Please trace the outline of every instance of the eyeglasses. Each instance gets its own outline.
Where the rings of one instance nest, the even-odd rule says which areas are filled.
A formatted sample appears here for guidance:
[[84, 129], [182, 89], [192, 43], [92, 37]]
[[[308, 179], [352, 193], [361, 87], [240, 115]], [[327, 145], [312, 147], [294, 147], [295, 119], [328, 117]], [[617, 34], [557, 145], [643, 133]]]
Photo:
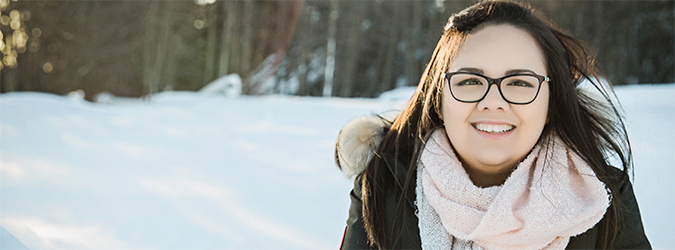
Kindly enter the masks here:
[[549, 77], [533, 74], [522, 73], [509, 75], [499, 78], [494, 79], [477, 73], [467, 72], [451, 72], [444, 75], [447, 80], [451, 94], [455, 100], [469, 103], [478, 102], [484, 99], [487, 95], [492, 84], [497, 85], [500, 94], [505, 101], [512, 104], [528, 104], [534, 101], [537, 96], [541, 86], [544, 81], [550, 81]]

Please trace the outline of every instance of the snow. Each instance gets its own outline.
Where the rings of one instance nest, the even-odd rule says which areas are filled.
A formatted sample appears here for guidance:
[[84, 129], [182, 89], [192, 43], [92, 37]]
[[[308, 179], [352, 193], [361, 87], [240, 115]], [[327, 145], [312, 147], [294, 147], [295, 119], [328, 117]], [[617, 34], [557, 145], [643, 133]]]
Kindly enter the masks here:
[[411, 98], [417, 87], [413, 86], [404, 86], [406, 87], [401, 87], [382, 93], [378, 96], [379, 99], [384, 100], [400, 100], [407, 101]]
[[[10, 249], [6, 239], [15, 238], [31, 249], [332, 249], [339, 246], [348, 213], [349, 193], [353, 184], [335, 166], [333, 160], [334, 141], [342, 125], [352, 118], [402, 108], [405, 103], [405, 90], [397, 94], [388, 94], [379, 99], [352, 99], [273, 96], [228, 98], [222, 95], [205, 95], [195, 92], [164, 92], [136, 102], [107, 98], [105, 103], [89, 103], [79, 99], [40, 93], [8, 93], [0, 95], [0, 226], [7, 231], [0, 230], [0, 249]], [[675, 195], [675, 131], [675, 84], [664, 85], [620, 87], [616, 89], [627, 115], [627, 125], [635, 157], [635, 192], [639, 201], [646, 231], [654, 247], [662, 249], [675, 248]]]
[[205, 94], [223, 94], [227, 97], [237, 97], [241, 95], [242, 89], [242, 80], [237, 73], [232, 74], [220, 77], [214, 80], [202, 88], [199, 92]]

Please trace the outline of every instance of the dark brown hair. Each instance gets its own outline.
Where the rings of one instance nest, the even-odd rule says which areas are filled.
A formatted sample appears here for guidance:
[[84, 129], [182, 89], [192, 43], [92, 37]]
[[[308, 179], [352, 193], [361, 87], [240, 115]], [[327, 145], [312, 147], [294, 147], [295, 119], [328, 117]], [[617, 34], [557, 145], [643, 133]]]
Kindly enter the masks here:
[[[363, 221], [370, 245], [379, 248], [395, 248], [400, 239], [403, 223], [396, 222], [392, 225], [385, 225], [385, 193], [392, 190], [393, 177], [388, 171], [384, 159], [380, 157], [383, 153], [393, 153], [403, 162], [409, 163], [404, 191], [399, 194], [397, 216], [407, 209], [405, 203], [406, 191], [415, 178], [417, 161], [426, 137], [429, 133], [443, 124], [440, 114], [444, 73], [468, 35], [486, 25], [509, 24], [528, 32], [535, 40], [543, 54], [548, 74], [550, 78], [549, 121], [542, 133], [540, 139], [552, 134], [559, 136], [569, 148], [582, 157], [592, 168], [600, 181], [604, 182], [612, 195], [611, 205], [605, 217], [598, 226], [600, 230], [597, 248], [610, 248], [616, 235], [620, 200], [617, 180], [610, 180], [610, 166], [606, 160], [615, 157], [621, 160], [621, 171], [627, 172], [632, 166], [630, 145], [622, 119], [610, 97], [613, 91], [596, 80], [601, 79], [595, 65], [594, 56], [582, 42], [560, 30], [556, 25], [536, 13], [531, 7], [516, 2], [486, 1], [474, 5], [450, 17], [442, 35], [422, 76], [416, 91], [407, 106], [386, 131], [386, 135], [362, 176]], [[602, 96], [593, 98], [578, 86], [586, 80]], [[624, 174], [622, 181], [627, 181], [628, 175]]]

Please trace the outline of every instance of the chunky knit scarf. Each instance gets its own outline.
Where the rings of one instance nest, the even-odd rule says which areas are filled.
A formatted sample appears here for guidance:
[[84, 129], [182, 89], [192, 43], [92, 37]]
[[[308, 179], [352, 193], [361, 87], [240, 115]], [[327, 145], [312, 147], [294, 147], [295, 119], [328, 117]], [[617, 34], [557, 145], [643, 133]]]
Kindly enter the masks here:
[[538, 144], [516, 168], [502, 185], [485, 188], [475, 186], [457, 158], [443, 129], [434, 131], [424, 148], [419, 160], [416, 194], [422, 249], [564, 249], [572, 236], [578, 235], [593, 227], [603, 216], [610, 202], [610, 196], [603, 183], [596, 178], [594, 172], [580, 157], [569, 150], [559, 138], [553, 137]]

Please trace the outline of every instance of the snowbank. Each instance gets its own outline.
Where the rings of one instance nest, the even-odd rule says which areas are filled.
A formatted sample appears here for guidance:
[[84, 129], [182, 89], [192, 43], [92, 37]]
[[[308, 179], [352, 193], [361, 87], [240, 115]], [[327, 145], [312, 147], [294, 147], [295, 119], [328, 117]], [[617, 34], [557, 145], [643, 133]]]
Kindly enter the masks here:
[[[64, 97], [39, 93], [8, 93], [0, 96], [0, 226], [31, 249], [69, 249], [78, 248], [111, 249], [131, 248], [156, 249], [333, 249], [339, 246], [347, 215], [352, 182], [344, 177], [333, 164], [333, 144], [341, 126], [354, 117], [401, 108], [409, 97], [370, 99], [310, 98], [280, 96], [227, 98], [190, 92], [169, 92], [155, 95], [141, 102], [107, 103], [73, 102]], [[617, 92], [627, 114], [627, 124], [635, 154], [635, 191], [639, 201], [647, 233], [655, 248], [675, 248], [675, 196], [675, 171], [673, 167], [675, 143], [675, 85], [618, 87]]]

